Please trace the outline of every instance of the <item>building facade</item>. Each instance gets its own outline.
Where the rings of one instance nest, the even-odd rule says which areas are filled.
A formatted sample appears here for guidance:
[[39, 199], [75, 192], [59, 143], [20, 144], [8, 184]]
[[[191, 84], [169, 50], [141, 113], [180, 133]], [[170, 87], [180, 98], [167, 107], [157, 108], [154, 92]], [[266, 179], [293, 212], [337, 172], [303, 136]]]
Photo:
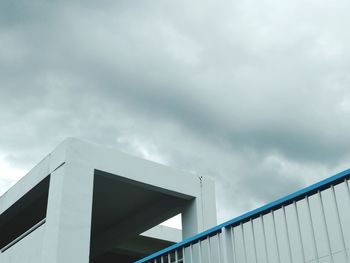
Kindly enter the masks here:
[[[0, 263], [125, 263], [129, 262], [144, 263], [325, 263], [350, 263], [350, 192], [349, 188], [350, 170], [345, 171], [219, 225], [216, 225], [215, 193], [212, 181], [118, 152], [114, 150], [97, 146], [74, 139], [67, 139], [0, 198]], [[182, 217], [182, 231], [159, 225], [163, 221], [181, 212]]]
[[181, 239], [189, 237], [216, 224], [216, 215], [214, 185], [210, 180], [192, 175], [141, 159], [130, 156], [108, 148], [104, 148], [75, 139], [67, 139], [0, 198], [0, 263], [65, 263], [69, 262], [80, 263], [131, 262], [176, 242], [176, 231], [155, 226], [180, 213], [182, 214], [182, 228]]

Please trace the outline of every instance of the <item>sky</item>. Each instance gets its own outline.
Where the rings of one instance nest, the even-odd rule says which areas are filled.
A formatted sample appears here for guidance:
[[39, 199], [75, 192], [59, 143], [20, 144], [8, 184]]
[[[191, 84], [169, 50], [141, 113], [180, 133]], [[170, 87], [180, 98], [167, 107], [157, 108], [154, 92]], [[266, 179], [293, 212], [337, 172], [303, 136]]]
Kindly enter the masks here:
[[24, 175], [37, 163], [67, 137], [76, 137], [91, 142], [115, 148], [121, 151], [192, 173], [212, 178], [216, 183], [218, 221], [222, 222], [350, 167], [350, 30], [350, 2], [345, 0], [295, 0], [177, 1], [143, 0], [137, 1], [87, 0], [19, 1], [0, 1], [0, 195]]

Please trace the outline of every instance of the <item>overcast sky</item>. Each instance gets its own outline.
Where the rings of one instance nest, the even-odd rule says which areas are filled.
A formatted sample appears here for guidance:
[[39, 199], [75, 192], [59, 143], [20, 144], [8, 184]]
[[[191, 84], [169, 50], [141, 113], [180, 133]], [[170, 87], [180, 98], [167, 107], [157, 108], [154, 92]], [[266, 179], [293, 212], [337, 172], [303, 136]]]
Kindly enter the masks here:
[[219, 221], [225, 220], [350, 167], [350, 22], [350, 4], [348, 0], [252, 0], [218, 1], [111, 0], [27, 1], [0, 1], [0, 195], [4, 192], [66, 137], [77, 137], [91, 142], [114, 147], [122, 151], [193, 173], [211, 177], [216, 181]]

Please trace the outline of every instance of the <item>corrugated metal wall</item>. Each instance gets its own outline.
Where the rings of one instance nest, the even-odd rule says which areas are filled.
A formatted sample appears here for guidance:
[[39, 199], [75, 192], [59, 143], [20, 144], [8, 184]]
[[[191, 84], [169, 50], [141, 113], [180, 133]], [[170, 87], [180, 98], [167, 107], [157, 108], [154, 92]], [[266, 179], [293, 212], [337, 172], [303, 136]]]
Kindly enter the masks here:
[[171, 248], [138, 262], [167, 263], [174, 262], [197, 263], [330, 263], [350, 263], [350, 195], [348, 175], [313, 188], [300, 194], [296, 194], [293, 198], [287, 198], [276, 205], [267, 206], [267, 209], [262, 209], [243, 217], [203, 233], [191, 239], [178, 244]]
[[350, 247], [350, 194], [348, 180], [344, 182], [313, 194], [276, 210], [249, 221], [230, 228], [227, 235], [230, 240], [228, 251], [230, 262], [245, 263], [298, 263], [296, 262], [348, 263], [350, 255], [349, 251]]

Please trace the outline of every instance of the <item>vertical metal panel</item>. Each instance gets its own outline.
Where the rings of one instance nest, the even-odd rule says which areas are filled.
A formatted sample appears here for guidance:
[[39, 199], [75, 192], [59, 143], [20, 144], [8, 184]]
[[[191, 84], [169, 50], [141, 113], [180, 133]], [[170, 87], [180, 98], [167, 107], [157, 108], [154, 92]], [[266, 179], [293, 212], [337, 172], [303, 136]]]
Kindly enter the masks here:
[[315, 232], [315, 227], [312, 216], [311, 211], [310, 205], [309, 198], [307, 195], [305, 198], [307, 210], [307, 212], [309, 220], [311, 233], [312, 239], [312, 243], [314, 255], [314, 258], [317, 263], [319, 262], [319, 253], [317, 247]]
[[289, 262], [293, 263], [293, 259], [291, 247], [291, 243], [290, 236], [289, 232], [290, 230], [288, 226], [286, 213], [285, 208], [285, 206], [282, 207], [283, 219], [285, 230], [287, 244], [288, 254]]
[[322, 199], [323, 203], [325, 216], [327, 225], [327, 230], [328, 228], [331, 249], [332, 253], [337, 253], [337, 252], [342, 250], [342, 242], [341, 233], [339, 230], [339, 226], [337, 218], [337, 213], [335, 203], [333, 196], [332, 190], [333, 189], [329, 188], [321, 192]]
[[208, 259], [208, 263], [211, 263], [212, 261], [212, 249], [210, 240], [212, 239], [208, 238], [207, 239], [207, 247], [208, 253], [207, 257]]
[[262, 219], [260, 217], [253, 220], [254, 223], [253, 224], [255, 239], [256, 249], [256, 254], [257, 262], [260, 263], [268, 263], [267, 256], [267, 248], [265, 240], [264, 231], [262, 223]]
[[261, 223], [262, 230], [263, 234], [263, 239], [265, 251], [266, 259], [267, 262], [271, 262], [269, 260], [269, 255], [267, 241], [265, 226], [265, 223], [263, 215], [260, 215]]
[[[218, 258], [217, 262], [220, 263], [222, 262], [223, 253], [225, 253], [224, 247], [221, 244], [221, 239], [223, 239], [223, 234], [217, 233], [215, 237], [216, 237], [217, 247], [217, 260]], [[225, 233], [225, 231], [222, 232]]]
[[312, 234], [311, 225], [310, 220], [308, 214], [307, 204], [305, 199], [298, 201], [296, 205], [299, 217], [300, 227], [302, 240], [304, 247], [305, 262], [306, 261], [310, 261], [314, 259], [315, 259], [314, 254], [314, 250]]
[[299, 245], [297, 245], [300, 249], [300, 254], [302, 261], [300, 262], [305, 262], [305, 250], [303, 241], [301, 232], [300, 221], [299, 215], [296, 202], [294, 201], [292, 205], [294, 213], [295, 213], [295, 217], [296, 229], [298, 231], [296, 231], [298, 239], [296, 243], [294, 243]]
[[199, 243], [202, 245], [200, 245], [201, 251], [201, 262], [204, 263], [210, 263], [210, 259], [209, 258], [210, 254], [210, 250], [208, 248], [208, 239], [205, 239]]
[[230, 229], [230, 238], [232, 250], [232, 254], [231, 261], [232, 259], [234, 263], [237, 263], [237, 251], [236, 253], [237, 249], [235, 243], [235, 237], [234, 232], [232, 226]]
[[331, 188], [332, 196], [335, 209], [336, 218], [336, 222], [337, 228], [341, 237], [341, 251], [342, 257], [344, 260], [344, 262], [348, 262], [349, 260], [346, 246], [344, 233], [343, 228], [341, 222], [339, 208], [334, 186], [332, 184]]
[[244, 255], [245, 261], [246, 263], [250, 263], [248, 255], [249, 249], [250, 249], [249, 242], [250, 241], [247, 235], [247, 230], [246, 223], [242, 224], [241, 222], [240, 227], [242, 234], [242, 242], [244, 250]]
[[190, 257], [191, 263], [195, 262], [194, 261], [193, 250], [193, 246], [191, 243], [190, 248]]
[[249, 224], [251, 232], [252, 241], [253, 251], [252, 255], [254, 256], [254, 260], [252, 260], [253, 263], [257, 263], [258, 261], [257, 257], [256, 240], [254, 225], [254, 221], [251, 219], [250, 218]]
[[284, 214], [284, 208], [282, 208], [274, 212], [276, 234], [279, 253], [279, 261], [285, 263], [292, 263], [291, 260], [290, 250], [289, 241], [289, 236], [288, 236], [286, 224]]
[[342, 228], [344, 237], [345, 245], [347, 249], [347, 257], [349, 262], [350, 260], [350, 255], [349, 251], [350, 247], [350, 197], [347, 186], [347, 181], [345, 180], [344, 182], [334, 187], [335, 189], [335, 193], [337, 201], [338, 209]]
[[210, 252], [210, 262], [213, 263], [221, 263], [221, 259], [223, 251], [223, 249], [220, 243], [221, 236], [222, 235], [218, 233], [218, 234], [212, 236], [208, 239], [209, 243], [208, 241]]
[[175, 250], [175, 263], [178, 263], [178, 250]]
[[274, 222], [274, 219], [272, 213], [269, 213], [263, 216], [264, 220], [265, 233], [266, 237], [267, 246], [268, 252], [269, 263], [280, 263], [279, 260], [279, 255], [276, 237]]
[[275, 212], [273, 211], [271, 211], [272, 221], [273, 227], [274, 237], [276, 248], [277, 262], [281, 262], [280, 253], [280, 247], [277, 237], [276, 223], [275, 218]]
[[234, 245], [236, 249], [236, 257], [237, 263], [247, 263], [246, 260], [245, 246], [244, 245], [242, 229], [241, 225], [240, 225], [233, 228], [234, 238]]
[[223, 230], [221, 234], [218, 238], [220, 255], [220, 263], [226, 263], [231, 262], [233, 261], [233, 257], [229, 256], [231, 255], [231, 251], [230, 244], [231, 246], [230, 239], [230, 230], [226, 228], [223, 228]]
[[317, 195], [313, 195], [308, 198], [309, 204], [309, 209], [311, 214], [311, 218], [313, 230], [313, 234], [315, 238], [314, 240], [316, 247], [315, 249], [317, 253], [319, 258], [323, 258], [324, 257], [329, 256], [329, 251], [327, 243], [327, 234], [325, 229], [324, 228], [323, 218], [321, 204]]
[[200, 263], [202, 263], [202, 243], [199, 239], [199, 241], [196, 245], [197, 249], [198, 256], [197, 254], [196, 261], [198, 261]]
[[321, 211], [321, 216], [323, 224], [324, 229], [326, 234], [326, 241], [328, 250], [328, 254], [330, 258], [330, 262], [332, 263], [334, 262], [332, 250], [330, 240], [329, 231], [326, 218], [324, 205], [323, 202], [322, 194], [319, 190], [317, 193], [320, 203]]

